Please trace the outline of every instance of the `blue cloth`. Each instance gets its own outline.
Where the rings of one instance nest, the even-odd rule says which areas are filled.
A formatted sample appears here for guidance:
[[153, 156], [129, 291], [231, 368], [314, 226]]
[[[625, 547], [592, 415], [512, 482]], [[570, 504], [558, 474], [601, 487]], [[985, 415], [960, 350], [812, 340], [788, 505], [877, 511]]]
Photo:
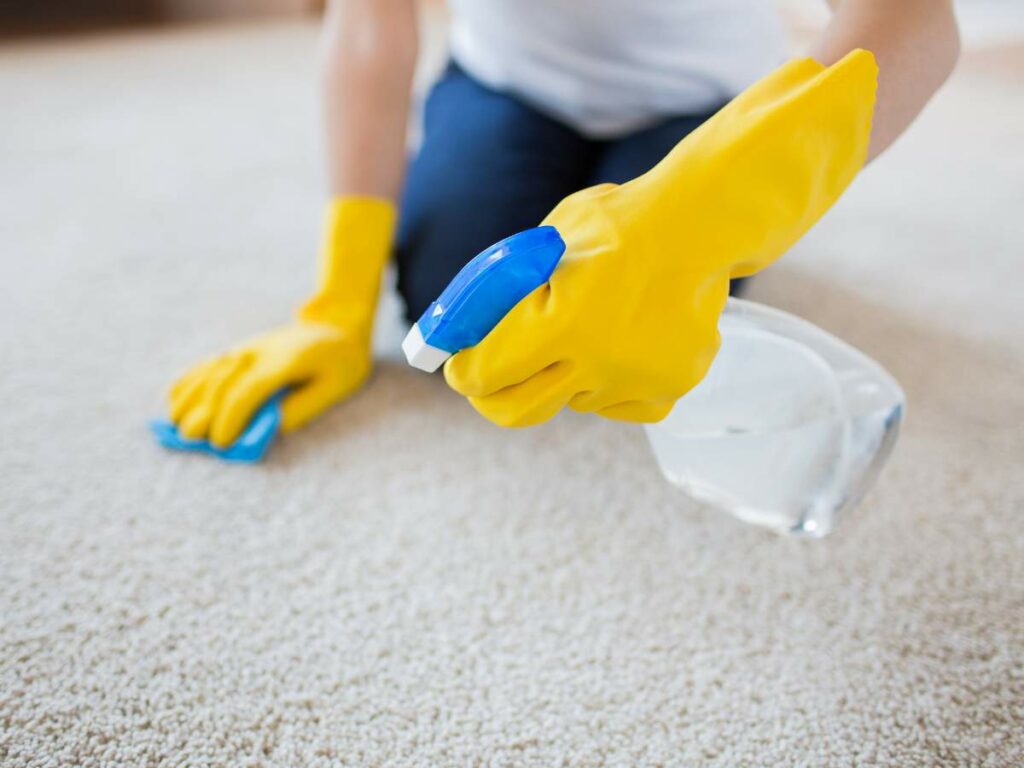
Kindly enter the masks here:
[[261, 460], [279, 431], [281, 420], [281, 411], [280, 402], [284, 392], [276, 394], [258, 410], [245, 430], [232, 445], [224, 449], [218, 448], [206, 440], [194, 440], [181, 437], [176, 426], [171, 422], [164, 420], [154, 420], [150, 422], [150, 428], [160, 444], [169, 449], [206, 453], [229, 461], [251, 463]]
[[683, 115], [615, 140], [594, 140], [540, 112], [511, 95], [492, 90], [471, 78], [453, 62], [430, 92], [424, 108], [422, 146], [409, 168], [401, 203], [397, 241], [398, 289], [404, 299], [409, 323], [414, 322], [470, 259], [492, 244], [519, 231], [537, 226], [558, 202], [577, 190], [603, 182], [622, 183], [647, 172], [680, 141], [712, 114]]

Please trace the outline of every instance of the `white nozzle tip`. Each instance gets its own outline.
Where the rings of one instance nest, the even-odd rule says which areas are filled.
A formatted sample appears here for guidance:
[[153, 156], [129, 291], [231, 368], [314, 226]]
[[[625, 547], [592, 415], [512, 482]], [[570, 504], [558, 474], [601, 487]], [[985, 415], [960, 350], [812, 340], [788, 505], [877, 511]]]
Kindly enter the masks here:
[[404, 353], [409, 364], [414, 367], [427, 372], [434, 372], [450, 357], [450, 353], [444, 350], [436, 348], [427, 344], [417, 324], [413, 324], [401, 345]]

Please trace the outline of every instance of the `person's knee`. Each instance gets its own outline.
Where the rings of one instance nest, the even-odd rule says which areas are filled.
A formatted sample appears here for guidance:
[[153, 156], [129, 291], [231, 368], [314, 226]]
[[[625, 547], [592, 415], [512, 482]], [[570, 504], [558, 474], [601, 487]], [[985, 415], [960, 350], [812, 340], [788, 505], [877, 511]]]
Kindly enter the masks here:
[[397, 289], [405, 305], [406, 317], [410, 322], [415, 321], [438, 295], [460, 266], [455, 264], [451, 258], [454, 250], [444, 245], [444, 239], [436, 236], [413, 236], [400, 234], [396, 258], [398, 270]]

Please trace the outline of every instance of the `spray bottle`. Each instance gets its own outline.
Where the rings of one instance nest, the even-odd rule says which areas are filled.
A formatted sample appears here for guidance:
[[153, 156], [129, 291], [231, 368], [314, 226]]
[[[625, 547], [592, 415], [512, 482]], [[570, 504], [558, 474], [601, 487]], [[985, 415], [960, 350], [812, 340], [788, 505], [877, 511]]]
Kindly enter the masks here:
[[[705, 379], [679, 401], [664, 421], [644, 426], [663, 476], [693, 498], [729, 512], [743, 520], [783, 533], [813, 537], [826, 536], [872, 485], [896, 442], [905, 406], [904, 393], [890, 374], [866, 355], [810, 323], [792, 315], [752, 302], [730, 298], [720, 319], [721, 348]], [[483, 251], [465, 266], [411, 328], [402, 346], [410, 365], [426, 371], [436, 371], [450, 355], [479, 343], [522, 298], [548, 281], [566, 248], [555, 227], [543, 226], [513, 235]]]

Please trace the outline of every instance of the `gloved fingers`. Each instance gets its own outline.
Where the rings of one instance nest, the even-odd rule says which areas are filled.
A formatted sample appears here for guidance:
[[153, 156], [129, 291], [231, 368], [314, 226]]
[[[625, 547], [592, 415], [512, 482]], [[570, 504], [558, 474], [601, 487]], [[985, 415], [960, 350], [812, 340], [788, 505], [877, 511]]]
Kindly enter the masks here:
[[210, 442], [221, 449], [231, 445], [242, 433], [256, 411], [277, 391], [289, 383], [287, 375], [262, 368], [258, 363], [250, 367], [225, 390], [216, 410], [212, 415], [209, 436]]
[[187, 410], [195, 404], [196, 399], [202, 391], [206, 378], [216, 365], [222, 361], [221, 357], [209, 359], [197, 364], [176, 380], [168, 394], [170, 420], [176, 424], [184, 415]]
[[666, 417], [675, 405], [673, 401], [644, 401], [635, 400], [620, 403], [603, 408], [597, 411], [598, 415], [610, 419], [638, 423], [652, 423], [660, 421]]
[[578, 412], [585, 413], [595, 413], [623, 402], [623, 394], [618, 391], [610, 391], [606, 389], [597, 389], [578, 392], [568, 402], [567, 406]]
[[483, 398], [532, 378], [558, 359], [551, 336], [553, 325], [547, 307], [550, 288], [545, 284], [532, 292], [511, 310], [480, 343], [457, 353], [445, 362], [444, 373], [447, 384], [458, 393], [468, 397]]
[[201, 378], [210, 368], [220, 360], [222, 356], [217, 356], [204, 359], [193, 365], [176, 378], [172, 384], [168, 394], [169, 398], [173, 398], [178, 395], [186, 388], [195, 382], [196, 378]]
[[505, 427], [522, 427], [535, 425], [552, 418], [574, 395], [573, 369], [570, 363], [563, 361], [550, 365], [523, 382], [480, 397], [471, 396], [468, 401], [483, 416], [497, 425]]
[[226, 391], [249, 364], [247, 358], [239, 355], [228, 355], [223, 358], [210, 370], [202, 383], [202, 388], [193, 405], [184, 413], [178, 426], [180, 434], [187, 439], [199, 439], [206, 436], [212, 420]]
[[337, 401], [341, 395], [337, 383], [329, 377], [320, 377], [305, 384], [284, 398], [282, 405], [282, 431], [291, 432], [303, 426], [320, 414]]

